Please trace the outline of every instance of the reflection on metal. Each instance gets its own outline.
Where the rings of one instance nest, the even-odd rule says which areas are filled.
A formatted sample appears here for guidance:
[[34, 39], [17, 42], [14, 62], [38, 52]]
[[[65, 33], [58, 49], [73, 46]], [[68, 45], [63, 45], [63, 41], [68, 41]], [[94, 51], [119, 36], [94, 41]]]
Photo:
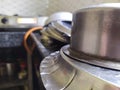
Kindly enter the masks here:
[[[54, 52], [56, 53], [53, 53], [49, 56], [44, 59], [41, 64], [40, 70], [41, 72], [41, 76], [44, 84], [47, 90], [62, 90], [66, 88], [71, 83], [75, 76], [76, 72], [77, 71], [63, 60], [62, 59], [60, 55], [59, 56], [59, 52]], [[61, 60], [60, 60], [57, 58], [61, 58]]]
[[[93, 64], [91, 65], [96, 65], [101, 67], [113, 69], [118, 70], [120, 70], [120, 63], [116, 61], [113, 61], [99, 58], [93, 57], [81, 52], [82, 53], [77, 54], [76, 52], [72, 51], [73, 52], [68, 52], [70, 51], [70, 47], [68, 46], [66, 46], [66, 49], [64, 51], [65, 54], [70, 57], [76, 59], [74, 60], [80, 61], [86, 63]], [[77, 55], [77, 58], [76, 56]]]
[[72, 17], [72, 13], [66, 12], [58, 12], [52, 15], [46, 20], [46, 24], [44, 30], [41, 31], [42, 34], [54, 39], [59, 41], [62, 42], [68, 43], [70, 41], [71, 31]]
[[76, 52], [78, 53], [83, 52], [87, 54], [99, 57], [106, 59], [113, 59], [113, 61], [120, 61], [120, 26], [120, 3], [113, 3], [111, 4], [103, 4], [95, 6], [88, 7], [80, 10], [74, 14], [73, 22], [72, 35], [71, 46], [71, 50]]
[[60, 52], [60, 53], [57, 52], [53, 53], [49, 56], [44, 59], [41, 64], [40, 69], [42, 79], [44, 84], [46, 88], [46, 90], [120, 90], [120, 72], [115, 70], [108, 69], [95, 66], [92, 66], [92, 65], [77, 61], [74, 59], [73, 59], [65, 54], [64, 53], [64, 49], [65, 51], [66, 47], [63, 47]]
[[[70, 38], [71, 28], [66, 25], [59, 25], [65, 23], [61, 21], [55, 21], [57, 22], [52, 22], [52, 23], [47, 26], [49, 27], [44, 28], [46, 29], [42, 31], [42, 34], [57, 40], [63, 42], [67, 42], [71, 40], [69, 40]], [[57, 24], [56, 26], [54, 25]], [[63, 32], [63, 30], [64, 30], [64, 31]]]
[[41, 64], [40, 69], [40, 73], [44, 84], [47, 90], [120, 90], [120, 60], [120, 16], [119, 18], [120, 12], [120, 4], [103, 4], [96, 6], [88, 7], [84, 9], [82, 9], [74, 14], [73, 23], [73, 29], [71, 37], [71, 44], [62, 48], [58, 54], [58, 52], [53, 53], [44, 59]]
[[54, 21], [72, 21], [72, 13], [68, 12], [58, 12], [53, 14], [47, 19], [46, 24], [46, 25]]

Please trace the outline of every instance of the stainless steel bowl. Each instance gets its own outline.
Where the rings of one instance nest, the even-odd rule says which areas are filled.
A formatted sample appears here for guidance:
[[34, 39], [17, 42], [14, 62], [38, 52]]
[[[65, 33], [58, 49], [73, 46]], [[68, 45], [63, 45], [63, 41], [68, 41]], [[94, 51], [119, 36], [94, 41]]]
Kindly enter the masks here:
[[91, 56], [99, 57], [105, 59], [110, 59], [120, 61], [120, 3], [112, 3], [110, 4], [103, 4], [89, 7], [85, 8], [82, 9], [76, 12], [73, 16], [73, 25], [71, 37], [72, 37], [71, 42], [71, 47], [70, 45], [71, 52], [75, 52], [79, 55], [81, 52]]

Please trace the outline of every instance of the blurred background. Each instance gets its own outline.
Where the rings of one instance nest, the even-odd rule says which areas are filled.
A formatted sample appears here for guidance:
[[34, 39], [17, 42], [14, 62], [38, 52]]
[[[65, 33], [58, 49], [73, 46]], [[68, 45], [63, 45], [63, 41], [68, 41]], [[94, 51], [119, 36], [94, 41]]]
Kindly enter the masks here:
[[[73, 13], [78, 10], [87, 6], [92, 5], [104, 3], [116, 3], [120, 2], [120, 0], [0, 0], [0, 17], [1, 15], [0, 21], [1, 19], [0, 25], [6, 26], [4, 27], [0, 27], [0, 90], [45, 90], [43, 86], [42, 87], [42, 82], [39, 82], [38, 77], [40, 73], [39, 72], [39, 68], [40, 60], [42, 60], [42, 59], [38, 53], [38, 51], [35, 52], [35, 55], [28, 57], [28, 54], [23, 46], [23, 37], [25, 33], [30, 27], [26, 26], [23, 30], [23, 28], [19, 28], [20, 23], [14, 22], [11, 25], [11, 26], [15, 24], [15, 26], [18, 28], [13, 27], [11, 28], [7, 27], [9, 17], [8, 18], [4, 17], [4, 15], [13, 16], [13, 15], [24, 16], [29, 16], [33, 17], [40, 16], [49, 16], [56, 12], [64, 11]], [[10, 20], [14, 20], [12, 21], [18, 20], [11, 17], [10, 16]], [[10, 46], [9, 43], [15, 44], [14, 43], [14, 41], [16, 46]], [[65, 22], [67, 23], [66, 25], [70, 24], [72, 23]], [[46, 42], [48, 38], [48, 42], [49, 41], [48, 37], [46, 40]], [[53, 45], [53, 47], [55, 43], [56, 45], [56, 41]], [[8, 47], [6, 46], [4, 45], [8, 45]], [[51, 47], [52, 45], [51, 43], [51, 46], [48, 47]]]
[[120, 0], [0, 0], [0, 14], [14, 15], [16, 14], [24, 16], [28, 16], [43, 15], [50, 15], [55, 12], [62, 11], [68, 11], [73, 12], [83, 7], [90, 5], [103, 3], [120, 2]]

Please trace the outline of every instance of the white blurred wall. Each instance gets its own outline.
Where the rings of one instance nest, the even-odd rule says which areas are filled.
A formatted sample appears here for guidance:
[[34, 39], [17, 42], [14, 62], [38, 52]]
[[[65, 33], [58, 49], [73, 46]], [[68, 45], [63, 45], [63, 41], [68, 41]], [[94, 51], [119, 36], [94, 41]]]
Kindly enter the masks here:
[[120, 0], [0, 0], [0, 14], [4, 14], [11, 15], [18, 14], [24, 16], [42, 15], [49, 15], [55, 12], [60, 11], [66, 11], [73, 12], [83, 7], [90, 5], [102, 3], [120, 2]]

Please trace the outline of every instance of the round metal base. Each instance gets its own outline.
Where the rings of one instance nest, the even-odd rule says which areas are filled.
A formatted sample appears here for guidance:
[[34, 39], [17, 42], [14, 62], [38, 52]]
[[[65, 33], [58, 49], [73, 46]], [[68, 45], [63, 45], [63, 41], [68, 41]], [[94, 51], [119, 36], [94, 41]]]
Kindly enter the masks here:
[[[74, 51], [71, 55], [71, 52], [69, 50], [70, 46], [68, 45], [66, 46], [65, 46], [61, 49], [64, 54], [70, 58], [71, 58], [78, 61], [93, 65], [102, 67], [111, 69], [116, 70], [120, 70], [120, 62], [108, 60], [105, 60], [93, 57], [88, 56], [83, 53], [81, 53], [81, 56], [79, 53], [79, 58], [77, 57], [76, 56]], [[87, 57], [87, 58], [86, 59], [86, 57]]]
[[51, 54], [45, 58], [44, 59], [41, 64], [40, 67], [40, 72], [43, 83], [46, 89], [47, 90], [120, 90], [120, 71], [118, 70], [113, 70], [97, 66], [92, 65], [85, 63], [82, 61], [78, 61], [66, 55], [65, 52], [69, 50], [66, 49], [70, 47], [69, 46], [65, 46], [59, 51], [61, 52], [56, 52]]

